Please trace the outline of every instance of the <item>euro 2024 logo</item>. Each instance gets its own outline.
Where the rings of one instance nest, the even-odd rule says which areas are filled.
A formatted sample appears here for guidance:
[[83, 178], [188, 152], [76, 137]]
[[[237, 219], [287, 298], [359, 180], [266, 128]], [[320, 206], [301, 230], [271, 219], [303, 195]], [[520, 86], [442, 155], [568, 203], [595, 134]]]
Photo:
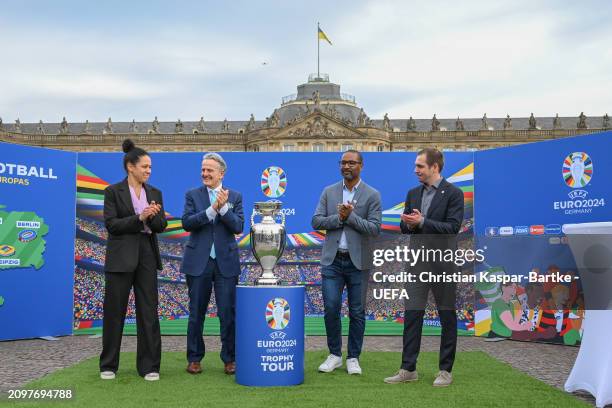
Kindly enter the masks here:
[[602, 207], [606, 204], [604, 198], [596, 198], [586, 199], [588, 192], [582, 189], [589, 184], [593, 176], [593, 163], [591, 158], [586, 152], [572, 152], [564, 159], [562, 167], [562, 176], [565, 184], [573, 190], [567, 194], [571, 200], [554, 202], [552, 207], [556, 210], [564, 210], [565, 214], [591, 213], [594, 207]]
[[263, 171], [261, 178], [261, 188], [263, 193], [268, 197], [273, 198], [277, 198], [281, 197], [284, 193], [286, 189], [287, 185], [287, 179], [286, 174], [282, 168], [275, 166], [270, 166]]
[[570, 188], [577, 189], [586, 186], [591, 180], [593, 173], [593, 164], [589, 155], [584, 152], [575, 152], [568, 155], [563, 162], [562, 175], [565, 182]]
[[289, 325], [290, 319], [290, 307], [288, 302], [283, 298], [274, 298], [268, 302], [265, 315], [267, 324], [271, 329], [276, 330], [280, 330], [284, 329]]

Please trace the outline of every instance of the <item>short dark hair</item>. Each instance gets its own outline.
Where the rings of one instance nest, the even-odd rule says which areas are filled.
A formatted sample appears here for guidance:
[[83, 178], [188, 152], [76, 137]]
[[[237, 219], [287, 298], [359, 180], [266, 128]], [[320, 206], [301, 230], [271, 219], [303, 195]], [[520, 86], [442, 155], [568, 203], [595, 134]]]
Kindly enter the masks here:
[[358, 156], [358, 160], [362, 163], [363, 163], [363, 158], [362, 154], [358, 151], [354, 149], [349, 149], [345, 151], [341, 154], [343, 155], [347, 153], [353, 153], [357, 155]]
[[126, 172], [127, 172], [127, 164], [130, 163], [136, 165], [142, 156], [149, 156], [149, 154], [143, 149], [135, 146], [134, 142], [130, 139], [125, 139], [122, 144], [122, 149], [125, 154], [123, 160], [123, 165]]
[[416, 156], [425, 155], [426, 162], [429, 167], [433, 166], [433, 164], [438, 164], [440, 174], [442, 172], [444, 165], [444, 157], [442, 152], [435, 148], [429, 148], [425, 148], [420, 150]]

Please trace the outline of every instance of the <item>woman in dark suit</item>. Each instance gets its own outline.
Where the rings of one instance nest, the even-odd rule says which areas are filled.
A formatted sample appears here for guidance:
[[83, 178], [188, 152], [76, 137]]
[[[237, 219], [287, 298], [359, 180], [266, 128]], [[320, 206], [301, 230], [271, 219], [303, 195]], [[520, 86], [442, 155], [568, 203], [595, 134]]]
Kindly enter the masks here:
[[123, 181], [107, 187], [104, 192], [104, 218], [108, 236], [105, 266], [105, 286], [103, 332], [103, 348], [100, 358], [100, 375], [102, 379], [114, 379], [119, 365], [119, 356], [124, 323], [130, 290], [133, 286], [135, 296], [137, 332], [137, 368], [139, 375], [150, 381], [158, 380], [161, 356], [161, 337], [158, 316], [158, 299], [157, 270], [163, 269], [156, 234], [163, 232], [167, 225], [163, 208], [161, 191], [146, 183], [151, 173], [151, 159], [146, 151], [135, 146], [131, 140], [127, 139], [123, 143], [124, 158], [123, 163], [127, 176]]

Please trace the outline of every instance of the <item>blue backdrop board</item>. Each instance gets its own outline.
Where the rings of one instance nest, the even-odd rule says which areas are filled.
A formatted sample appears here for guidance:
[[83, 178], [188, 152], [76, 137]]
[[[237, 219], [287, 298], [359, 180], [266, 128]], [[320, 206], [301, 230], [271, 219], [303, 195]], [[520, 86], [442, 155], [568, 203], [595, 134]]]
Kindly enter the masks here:
[[[223, 183], [224, 187], [242, 192], [245, 217], [245, 229], [237, 238], [242, 264], [241, 282], [249, 282], [260, 270], [250, 252], [249, 222], [254, 202], [280, 199], [286, 218], [287, 250], [276, 270], [285, 285], [308, 284], [306, 306], [308, 315], [321, 316], [323, 312], [320, 291], [321, 278], [319, 268], [320, 250], [325, 237], [322, 231], [313, 231], [310, 223], [322, 191], [326, 186], [342, 181], [338, 162], [343, 154], [336, 152], [285, 152], [281, 153], [221, 152], [228, 166]], [[102, 284], [102, 269], [106, 235], [102, 221], [103, 190], [109, 184], [118, 182], [125, 177], [121, 153], [81, 153], [79, 157], [77, 177], [77, 221], [78, 227], [76, 284], [75, 291], [75, 318], [78, 322], [77, 327], [86, 328], [100, 323], [102, 299], [92, 289]], [[181, 221], [186, 191], [202, 186], [201, 171], [202, 152], [182, 153], [152, 153], [152, 172], [150, 183], [161, 189], [169, 222], [167, 230], [159, 236], [162, 246], [162, 257], [165, 266], [159, 277], [164, 280], [159, 289], [165, 294], [160, 305], [162, 318], [180, 318], [186, 315], [184, 279], [178, 272], [182, 255], [181, 245], [187, 234], [182, 228]], [[414, 171], [415, 152], [411, 152], [364, 153], [363, 180], [381, 192], [383, 213], [382, 231], [393, 239], [400, 232], [399, 223], [407, 191], [418, 184]], [[465, 215], [463, 235], [471, 239], [473, 219], [473, 152], [447, 152], [445, 156], [444, 176], [463, 190], [465, 201]], [[401, 321], [401, 302], [382, 302], [368, 311], [368, 319]], [[464, 301], [461, 327], [472, 330], [471, 296], [463, 296]], [[427, 320], [435, 326], [436, 318]]]
[[[254, 201], [281, 200], [287, 217], [287, 233], [307, 233], [312, 231], [310, 222], [322, 191], [325, 186], [341, 181], [341, 177], [338, 163], [342, 153], [303, 153], [295, 152], [271, 153], [221, 152], [228, 166], [223, 185], [242, 192], [245, 215], [250, 216]], [[410, 152], [364, 153], [363, 180], [381, 192], [383, 212], [391, 214], [398, 204], [403, 205], [408, 190], [419, 184], [413, 171], [416, 153]], [[150, 183], [163, 191], [165, 209], [173, 216], [181, 217], [186, 191], [202, 185], [200, 174], [203, 153], [152, 153], [152, 172]], [[125, 176], [122, 164], [123, 153], [80, 153], [79, 158], [79, 175], [83, 172], [89, 177], [111, 184], [121, 181]], [[445, 154], [444, 176], [470, 188], [473, 184], [473, 153], [450, 152]], [[399, 230], [399, 217], [390, 216], [383, 223], [389, 231], [393, 225]], [[81, 204], [96, 204], [82, 200]], [[290, 246], [294, 237], [288, 237]]]
[[238, 286], [236, 294], [236, 382], [241, 385], [254, 386], [286, 386], [302, 384], [304, 380], [304, 349], [305, 344], [304, 327], [304, 312], [305, 290], [303, 286], [284, 287], [280, 286]]
[[75, 214], [75, 183], [76, 153], [0, 143], [0, 340], [18, 339], [45, 336], [67, 335], [72, 333]]
[[[528, 276], [529, 271], [544, 276], [558, 273], [575, 275], [576, 267], [562, 229], [564, 224], [612, 220], [612, 192], [609, 182], [612, 177], [612, 162], [608, 157], [612, 147], [612, 131], [596, 134], [476, 152], [475, 157], [476, 176], [475, 191], [475, 206], [477, 246], [485, 251], [485, 261], [479, 270], [514, 276]], [[569, 283], [542, 282], [543, 293], [535, 314], [530, 313], [534, 326], [530, 333], [520, 333], [511, 329], [511, 336], [524, 340], [533, 339], [574, 344], [579, 340], [584, 307], [579, 278]], [[480, 284], [476, 305], [476, 334], [487, 334], [497, 313], [494, 309], [502, 304], [498, 301], [503, 295], [500, 285]], [[524, 313], [528, 295], [526, 278], [506, 294], [505, 304], [516, 313]]]

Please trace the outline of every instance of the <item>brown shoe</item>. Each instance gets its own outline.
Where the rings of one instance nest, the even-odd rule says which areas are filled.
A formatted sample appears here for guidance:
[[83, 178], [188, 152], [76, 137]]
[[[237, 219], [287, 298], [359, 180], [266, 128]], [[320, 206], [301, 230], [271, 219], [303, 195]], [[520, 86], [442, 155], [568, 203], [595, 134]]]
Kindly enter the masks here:
[[225, 365], [224, 370], [225, 374], [231, 375], [235, 374], [236, 369], [236, 365], [235, 362], [227, 362], [229, 363], [225, 363]]
[[187, 367], [186, 370], [188, 373], [193, 374], [200, 374], [202, 371], [200, 362], [190, 362]]

